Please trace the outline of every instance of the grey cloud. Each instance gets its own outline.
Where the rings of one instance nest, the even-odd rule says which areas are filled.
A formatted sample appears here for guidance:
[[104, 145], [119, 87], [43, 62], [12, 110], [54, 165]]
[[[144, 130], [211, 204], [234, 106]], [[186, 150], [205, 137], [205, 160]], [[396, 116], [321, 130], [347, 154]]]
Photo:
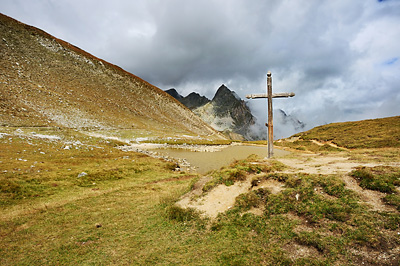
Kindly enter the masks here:
[[[121, 0], [114, 1], [40, 0], [34, 2], [26, 0], [3, 0], [0, 5], [4, 13], [43, 29], [123, 68], [163, 89], [174, 87], [184, 95], [194, 90], [211, 98], [222, 82], [243, 98], [247, 93], [265, 92], [265, 73], [272, 70], [274, 91], [294, 91], [296, 96], [290, 99], [274, 100], [274, 106], [303, 121], [310, 127], [325, 123], [396, 115], [400, 115], [399, 88], [400, 60], [391, 60], [400, 56], [400, 0], [376, 1], [371, 0], [305, 1], [292, 0], [282, 1], [206, 0], [202, 1], [188, 0], [139, 0], [135, 1]], [[265, 102], [252, 100], [248, 103], [262, 122], [265, 118]]]

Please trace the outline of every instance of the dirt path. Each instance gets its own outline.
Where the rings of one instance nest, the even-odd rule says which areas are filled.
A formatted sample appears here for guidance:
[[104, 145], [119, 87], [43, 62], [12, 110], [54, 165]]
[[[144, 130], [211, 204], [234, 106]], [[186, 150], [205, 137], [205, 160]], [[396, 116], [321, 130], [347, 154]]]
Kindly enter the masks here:
[[348, 157], [338, 156], [340, 155], [335, 156], [329, 155], [329, 156], [310, 154], [302, 154], [301, 156], [278, 158], [277, 160], [290, 167], [289, 169], [284, 172], [288, 173], [299, 172], [303, 173], [316, 174], [341, 174], [350, 172], [359, 166], [374, 167], [382, 164], [374, 163], [362, 163], [354, 161], [350, 161]]

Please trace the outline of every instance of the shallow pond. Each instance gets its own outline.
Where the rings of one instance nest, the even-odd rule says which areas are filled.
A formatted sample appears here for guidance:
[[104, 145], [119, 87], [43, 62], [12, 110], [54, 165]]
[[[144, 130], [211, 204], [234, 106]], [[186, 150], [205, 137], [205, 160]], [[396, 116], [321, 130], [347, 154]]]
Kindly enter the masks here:
[[[222, 167], [228, 165], [236, 160], [241, 160], [246, 158], [250, 155], [254, 154], [262, 158], [268, 157], [267, 147], [254, 146], [246, 145], [230, 146], [222, 149], [218, 151], [210, 152], [198, 152], [182, 149], [160, 149], [154, 150], [158, 153], [174, 158], [186, 159], [186, 161], [190, 163], [191, 167], [195, 168], [197, 173], [204, 174], [212, 170], [220, 169]], [[284, 156], [291, 153], [287, 151], [281, 150], [274, 148], [274, 157]]]

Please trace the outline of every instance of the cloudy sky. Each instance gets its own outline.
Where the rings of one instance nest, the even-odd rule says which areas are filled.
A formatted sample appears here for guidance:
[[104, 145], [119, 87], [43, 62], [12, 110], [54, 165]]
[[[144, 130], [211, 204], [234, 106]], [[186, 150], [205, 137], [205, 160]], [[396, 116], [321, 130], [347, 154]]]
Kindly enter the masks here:
[[[295, 98], [274, 100], [274, 108], [278, 108], [306, 123], [306, 129], [326, 123], [366, 119], [400, 115], [400, 0], [200, 0], [0, 0], [0, 12], [28, 24], [38, 27], [95, 55], [121, 67], [164, 90], [174, 87], [184, 96], [194, 91], [212, 98], [218, 87], [223, 83], [243, 98], [247, 93], [265, 93], [267, 70], [272, 72], [274, 92], [296, 92]], [[266, 102], [260, 99], [249, 101], [249, 105], [262, 123], [266, 120]], [[279, 129], [279, 121], [273, 125]]]

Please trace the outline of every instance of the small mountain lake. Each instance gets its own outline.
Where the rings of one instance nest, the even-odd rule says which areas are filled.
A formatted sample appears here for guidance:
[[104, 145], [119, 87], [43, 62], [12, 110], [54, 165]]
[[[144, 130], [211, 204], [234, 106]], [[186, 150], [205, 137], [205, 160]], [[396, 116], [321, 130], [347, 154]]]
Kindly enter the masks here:
[[[265, 147], [248, 145], [235, 145], [220, 149], [219, 151], [207, 152], [192, 151], [184, 149], [173, 149], [169, 148], [165, 149], [157, 149], [155, 150], [157, 153], [177, 159], [184, 159], [190, 163], [191, 167], [195, 168], [197, 173], [204, 174], [212, 170], [220, 169], [221, 167], [226, 166], [230, 164], [236, 160], [241, 160], [245, 159], [250, 155], [254, 154], [260, 157], [260, 158], [264, 158], [268, 156], [268, 151], [266, 145]], [[274, 148], [274, 157], [279, 157], [284, 156], [290, 153], [290, 152]]]

